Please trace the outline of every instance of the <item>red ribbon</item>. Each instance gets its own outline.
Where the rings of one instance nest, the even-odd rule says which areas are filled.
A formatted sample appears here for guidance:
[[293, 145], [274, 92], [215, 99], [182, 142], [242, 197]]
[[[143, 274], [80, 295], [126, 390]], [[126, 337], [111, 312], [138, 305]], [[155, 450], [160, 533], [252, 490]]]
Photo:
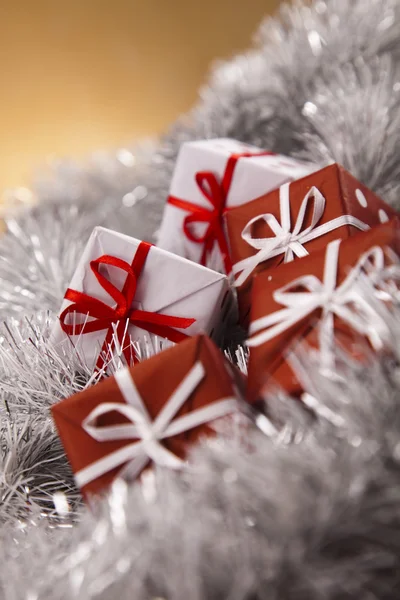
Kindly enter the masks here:
[[[269, 155], [275, 155], [271, 152], [249, 153], [232, 154], [229, 158], [221, 182], [213, 172], [207, 171], [196, 173], [195, 177], [196, 183], [204, 197], [209, 201], [213, 208], [210, 210], [174, 196], [168, 196], [167, 203], [191, 213], [184, 218], [183, 231], [189, 240], [196, 243], [203, 244], [203, 249], [200, 264], [205, 265], [216, 241], [223, 258], [226, 273], [231, 273], [232, 263], [229, 255], [229, 251], [223, 227], [223, 217], [226, 210], [226, 203], [237, 162], [241, 158]], [[190, 226], [194, 223], [207, 223], [208, 227], [203, 235], [196, 235]]]
[[[152, 244], [141, 242], [136, 252], [131, 265], [125, 261], [114, 256], [104, 255], [90, 262], [90, 267], [102, 288], [112, 297], [116, 304], [114, 308], [97, 299], [79, 291], [68, 289], [64, 297], [72, 302], [60, 315], [60, 321], [63, 331], [69, 336], [95, 332], [107, 329], [107, 333], [95, 367], [100, 370], [104, 367], [107, 350], [112, 347], [114, 338], [113, 324], [116, 324], [116, 335], [121, 346], [129, 323], [149, 332], [177, 343], [189, 336], [174, 328], [185, 329], [194, 323], [195, 319], [170, 316], [141, 310], [133, 309], [132, 304], [136, 295], [137, 284]], [[122, 291], [115, 287], [99, 270], [102, 264], [118, 268], [126, 272], [127, 276]], [[91, 316], [94, 320], [76, 324], [66, 323], [67, 316], [72, 313], [80, 314], [86, 317]], [[123, 352], [128, 365], [137, 361], [129, 345]]]

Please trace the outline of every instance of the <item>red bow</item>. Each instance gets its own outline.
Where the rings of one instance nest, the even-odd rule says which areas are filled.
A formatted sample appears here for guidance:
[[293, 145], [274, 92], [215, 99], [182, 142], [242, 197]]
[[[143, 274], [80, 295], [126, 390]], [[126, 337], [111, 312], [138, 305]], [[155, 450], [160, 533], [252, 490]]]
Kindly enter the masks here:
[[[72, 302], [60, 315], [60, 321], [63, 331], [70, 336], [95, 332], [107, 329], [107, 334], [97, 361], [96, 367], [99, 371], [104, 368], [107, 351], [113, 344], [113, 324], [116, 324], [116, 335], [121, 346], [128, 326], [128, 322], [151, 333], [178, 343], [188, 336], [174, 328], [185, 329], [194, 323], [195, 319], [175, 317], [141, 310], [132, 309], [138, 281], [152, 244], [141, 242], [136, 252], [131, 265], [125, 261], [114, 256], [104, 255], [90, 262], [90, 267], [102, 288], [111, 296], [116, 303], [116, 307], [114, 308], [97, 299], [79, 291], [68, 289], [64, 297]], [[119, 268], [128, 274], [122, 291], [115, 287], [99, 270], [101, 264], [108, 265]], [[72, 313], [91, 317], [95, 320], [77, 324], [66, 324], [67, 316]], [[129, 345], [123, 352], [128, 365], [137, 361]]]
[[[195, 178], [198, 187], [205, 198], [209, 201], [214, 209], [210, 210], [174, 196], [169, 196], [167, 202], [183, 210], [191, 212], [184, 218], [183, 229], [186, 236], [190, 241], [204, 245], [201, 257], [200, 264], [205, 265], [216, 241], [218, 245], [224, 262], [226, 274], [230, 273], [232, 266], [227, 243], [223, 227], [223, 217], [226, 210], [226, 202], [236, 165], [240, 158], [269, 155], [273, 155], [272, 151], [259, 153], [248, 153], [234, 154], [229, 157], [223, 177], [220, 182], [213, 172], [206, 171], [196, 173]], [[203, 235], [198, 235], [193, 232], [191, 227], [192, 223], [209, 223]]]

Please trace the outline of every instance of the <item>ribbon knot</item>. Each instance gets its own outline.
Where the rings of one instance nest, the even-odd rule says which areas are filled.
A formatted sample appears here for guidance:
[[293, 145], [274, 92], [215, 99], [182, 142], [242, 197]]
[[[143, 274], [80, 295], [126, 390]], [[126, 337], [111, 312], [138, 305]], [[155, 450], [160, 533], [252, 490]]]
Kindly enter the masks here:
[[325, 291], [320, 294], [319, 303], [323, 308], [326, 312], [330, 312], [331, 310], [334, 306], [336, 302], [340, 301], [339, 297], [337, 301], [335, 298], [335, 295], [328, 291], [328, 292]]
[[[136, 440], [92, 463], [76, 473], [75, 478], [78, 486], [82, 487], [112, 470], [125, 465], [118, 475], [133, 481], [151, 460], [156, 464], [175, 469], [183, 468], [184, 461], [166, 448], [161, 442], [166, 439], [223, 417], [237, 410], [237, 402], [234, 397], [224, 398], [179, 417], [173, 418], [206, 376], [202, 363], [198, 360], [172, 394], [153, 422], [131, 376], [128, 367], [117, 371], [114, 377], [125, 403], [105, 402], [95, 407], [83, 421], [82, 426], [86, 433], [97, 442], [105, 442], [127, 440]], [[101, 426], [97, 424], [98, 418], [117, 411], [128, 420], [128, 424]]]
[[[211, 207], [211, 209], [200, 206], [173, 196], [168, 197], [168, 203], [190, 213], [184, 218], [183, 227], [184, 234], [190, 241], [203, 245], [200, 263], [206, 266], [215, 244], [219, 247], [224, 263], [225, 272], [228, 274], [233, 270], [223, 225], [223, 219], [226, 209], [227, 197], [231, 186], [234, 173], [239, 158], [248, 158], [275, 154], [271, 152], [249, 153], [232, 154], [228, 160], [223, 177], [219, 180], [216, 174], [210, 171], [202, 171], [195, 174], [196, 185]], [[206, 228], [203, 234], [196, 233], [191, 226], [206, 223]]]
[[[259, 215], [251, 219], [242, 230], [241, 237], [248, 245], [259, 252], [236, 263], [232, 269], [234, 275], [239, 275], [234, 284], [237, 287], [243, 285], [259, 264], [284, 253], [284, 262], [292, 262], [295, 256], [304, 257], [308, 255], [305, 244], [338, 228], [351, 225], [361, 230], [368, 230], [369, 226], [351, 215], [343, 215], [328, 222], [317, 226], [324, 213], [326, 202], [325, 198], [316, 187], [312, 187], [302, 201], [293, 230], [291, 232], [290, 198], [290, 183], [285, 183], [279, 190], [280, 215], [281, 221], [280, 223], [272, 213]], [[253, 227], [260, 222], [265, 222], [274, 235], [270, 237], [254, 238], [252, 234]], [[312, 201], [312, 214], [310, 226], [303, 228], [306, 214]]]
[[297, 241], [297, 236], [294, 235], [290, 233], [286, 233], [288, 234], [282, 234], [282, 237], [280, 241], [280, 245], [285, 248], [287, 248], [286, 252], [288, 252], [290, 248], [291, 244]]
[[[108, 330], [96, 364], [96, 369], [100, 371], [104, 369], [107, 353], [115, 346], [116, 338], [122, 347], [129, 323], [151, 333], [177, 343], [185, 339], [187, 335], [175, 329], [186, 329], [195, 322], [195, 319], [170, 316], [136, 309], [132, 307], [135, 298], [137, 283], [145, 264], [146, 259], [151, 248], [151, 244], [144, 242], [140, 242], [131, 265], [125, 261], [114, 256], [104, 255], [90, 262], [90, 267], [100, 285], [115, 302], [115, 307], [110, 306], [98, 299], [79, 291], [68, 288], [64, 297], [72, 303], [60, 314], [60, 324], [63, 330], [67, 335], [72, 336]], [[118, 289], [107, 277], [100, 272], [101, 265], [118, 268], [126, 273], [126, 280], [122, 290]], [[128, 347], [121, 349], [128, 365], [137, 360], [129, 344]], [[84, 316], [84, 321], [79, 323], [67, 322], [71, 314]], [[92, 320], [88, 321], [89, 316]]]
[[271, 340], [312, 314], [318, 308], [322, 309], [322, 314], [319, 331], [319, 340], [322, 362], [329, 365], [334, 334], [334, 316], [338, 317], [355, 331], [368, 338], [373, 347], [382, 346], [382, 341], [388, 334], [387, 326], [365, 297], [365, 289], [362, 284], [369, 283], [374, 289], [374, 282], [383, 279], [378, 275], [384, 271], [384, 253], [381, 247], [373, 247], [363, 254], [354, 267], [340, 285], [336, 286], [340, 239], [328, 244], [326, 253], [323, 282], [313, 275], [306, 275], [298, 278], [274, 292], [273, 297], [283, 308], [251, 323], [249, 333], [253, 336], [247, 342], [249, 347], [259, 346]]

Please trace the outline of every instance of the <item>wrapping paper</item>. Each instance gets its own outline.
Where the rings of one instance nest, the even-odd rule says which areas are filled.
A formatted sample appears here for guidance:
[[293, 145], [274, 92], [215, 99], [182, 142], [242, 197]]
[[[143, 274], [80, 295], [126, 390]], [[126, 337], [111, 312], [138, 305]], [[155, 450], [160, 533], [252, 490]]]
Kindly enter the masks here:
[[[353, 177], [340, 165], [334, 164], [290, 184], [288, 191], [290, 207], [291, 232], [293, 232], [299, 219], [300, 210], [305, 198], [314, 187], [325, 199], [323, 213], [314, 229], [341, 217], [347, 215], [370, 227], [386, 221], [395, 216], [396, 212], [377, 196]], [[278, 223], [282, 223], [281, 199], [285, 186], [279, 190], [276, 190], [249, 203], [228, 211], [225, 216], [231, 258], [234, 265], [257, 254], [257, 250], [242, 238], [242, 234], [248, 222], [260, 215], [271, 215]], [[297, 259], [296, 254], [289, 257], [283, 252], [267, 260], [261, 262], [243, 284], [237, 288], [241, 323], [246, 327], [248, 323], [252, 282], [253, 276], [256, 274], [290, 260]], [[360, 229], [351, 225], [342, 225], [303, 244], [303, 255], [319, 250], [335, 239], [345, 239], [359, 233]], [[276, 240], [276, 236], [264, 219], [260, 219], [251, 227], [251, 233], [254, 238]], [[315, 200], [311, 197], [308, 202], [300, 232], [305, 231], [312, 223]], [[241, 275], [237, 272], [236, 279]]]
[[[160, 249], [152, 245], [138, 280], [132, 307], [149, 312], [196, 320], [193, 324], [181, 332], [189, 336], [206, 333], [218, 342], [234, 313], [231, 294], [226, 277], [211, 270]], [[110, 255], [131, 264], [141, 242], [135, 239], [98, 226], [92, 233], [70, 285], [70, 289], [76, 290], [103, 302], [110, 306], [115, 306], [115, 302], [97, 280], [90, 266], [91, 261], [103, 255]], [[80, 354], [89, 365], [96, 363], [108, 330], [86, 333], [71, 336], [71, 341], [78, 346]], [[105, 277], [119, 290], [123, 289], [127, 276], [123, 270], [112, 266], [102, 265], [101, 270]], [[134, 341], [146, 340], [152, 345], [156, 337], [143, 329], [130, 324], [127, 332]], [[52, 341], [59, 346], [70, 342], [58, 321], [52, 333]], [[72, 303], [65, 299], [60, 309], [60, 315]], [[76, 321], [85, 322], [85, 315], [76, 316]], [[74, 315], [70, 315], [70, 321], [74, 321]]]
[[[229, 160], [232, 155], [245, 153], [260, 154], [259, 156], [240, 158], [235, 165], [232, 181], [223, 203], [225, 209], [240, 205], [272, 190], [284, 183], [304, 176], [318, 167], [276, 154], [262, 155], [263, 150], [231, 139], [225, 139], [202, 140], [183, 144], [178, 157], [170, 189], [170, 196], [185, 200], [209, 211], [213, 210], [212, 206], [196, 181], [196, 174], [202, 172], [211, 172], [221, 183]], [[203, 245], [188, 239], [184, 232], [184, 221], [189, 212], [167, 203], [165, 209], [158, 242], [160, 247], [199, 263], [202, 255]], [[213, 268], [224, 269], [220, 254], [217, 247], [207, 264]], [[201, 222], [195, 223], [190, 226], [198, 234], [204, 233], [206, 225]]]
[[[210, 339], [205, 336], [196, 336], [128, 369], [129, 373], [152, 421], [156, 419], [168, 400], [196, 363], [200, 362], [206, 374], [174, 417], [181, 417], [226, 398], [234, 398], [238, 386], [243, 387], [241, 375], [226, 359]], [[73, 470], [75, 474], [88, 466], [110, 454], [122, 449], [136, 440], [124, 439], [112, 441], [96, 441], [83, 429], [82, 424], [91, 412], [105, 402], [126, 404], [114, 376], [53, 406], [52, 413], [61, 439]], [[215, 433], [212, 423], [206, 423], [161, 441], [163, 446], [177, 457], [184, 459], [187, 455], [188, 449], [203, 436], [209, 436]], [[95, 494], [107, 488], [125, 465], [123, 465], [104, 474], [83, 487], [84, 496]], [[127, 419], [114, 410], [96, 419], [99, 427], [129, 423]]]
[[[319, 308], [267, 342], [250, 348], [250, 355], [248, 369], [248, 397], [251, 402], [255, 402], [270, 383], [277, 384], [293, 396], [298, 396], [303, 392], [301, 384], [293, 371], [287, 358], [289, 352], [296, 350], [297, 344], [305, 342], [312, 348], [319, 348], [318, 328], [323, 310]], [[298, 261], [286, 264], [257, 275], [254, 279], [252, 295], [251, 324], [267, 315], [272, 315], [282, 309], [282, 304], [276, 300], [276, 291], [305, 276], [314, 274], [318, 279], [323, 280], [327, 251], [324, 249]], [[396, 254], [400, 254], [400, 221], [396, 218], [389, 222], [342, 242], [339, 247], [339, 255], [336, 279], [337, 287], [348, 277], [351, 270], [363, 254], [374, 247], [392, 249]], [[335, 337], [339, 344], [356, 357], [360, 357], [360, 349], [365, 347], [366, 340], [349, 327], [341, 318], [334, 316]], [[301, 302], [299, 298], [298, 303], [299, 315], [301, 310]]]

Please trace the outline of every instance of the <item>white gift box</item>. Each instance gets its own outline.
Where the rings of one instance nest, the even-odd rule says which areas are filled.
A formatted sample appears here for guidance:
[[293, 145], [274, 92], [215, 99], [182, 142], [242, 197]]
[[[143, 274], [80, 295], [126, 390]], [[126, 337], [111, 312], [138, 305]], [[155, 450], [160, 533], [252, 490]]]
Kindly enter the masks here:
[[[320, 168], [315, 165], [298, 161], [285, 156], [272, 154], [262, 154], [264, 150], [227, 138], [203, 140], [184, 143], [180, 150], [170, 188], [170, 198], [177, 198], [209, 210], [213, 208], [195, 180], [198, 172], [212, 172], [221, 183], [230, 158], [234, 154], [253, 153], [257, 156], [239, 158], [235, 164], [231, 183], [226, 197], [225, 208], [237, 206], [253, 200], [277, 188], [283, 184], [303, 177]], [[196, 262], [200, 262], [203, 250], [202, 244], [188, 239], [183, 229], [185, 219], [190, 212], [167, 202], [159, 234], [158, 243], [159, 247]], [[216, 258], [213, 252], [214, 256], [207, 260], [207, 265], [213, 268], [223, 267], [221, 259]], [[194, 223], [190, 226], [197, 233], [204, 233], [206, 227], [204, 223]]]
[[[205, 333], [218, 342], [223, 334], [226, 326], [234, 317], [233, 296], [225, 276], [152, 245], [138, 280], [132, 307], [153, 313], [195, 320], [187, 329], [176, 329], [189, 336]], [[117, 304], [98, 281], [90, 266], [90, 262], [104, 255], [108, 255], [124, 261], [130, 265], [141, 242], [128, 236], [100, 227], [96, 227], [89, 240], [68, 289], [78, 291], [98, 300], [115, 309]], [[68, 337], [57, 320], [50, 339], [57, 345], [71, 342], [77, 345], [80, 354], [90, 366], [95, 365], [106, 337], [107, 329], [93, 332], [84, 332]], [[99, 272], [119, 290], [123, 289], [127, 276], [126, 272], [114, 266], [101, 265]], [[156, 336], [130, 322], [127, 332], [133, 341], [144, 341], [151, 344], [156, 342]], [[87, 316], [82, 309], [79, 315], [74, 313], [68, 315], [68, 323], [88, 323], [96, 320]], [[64, 299], [59, 315], [73, 302]]]

